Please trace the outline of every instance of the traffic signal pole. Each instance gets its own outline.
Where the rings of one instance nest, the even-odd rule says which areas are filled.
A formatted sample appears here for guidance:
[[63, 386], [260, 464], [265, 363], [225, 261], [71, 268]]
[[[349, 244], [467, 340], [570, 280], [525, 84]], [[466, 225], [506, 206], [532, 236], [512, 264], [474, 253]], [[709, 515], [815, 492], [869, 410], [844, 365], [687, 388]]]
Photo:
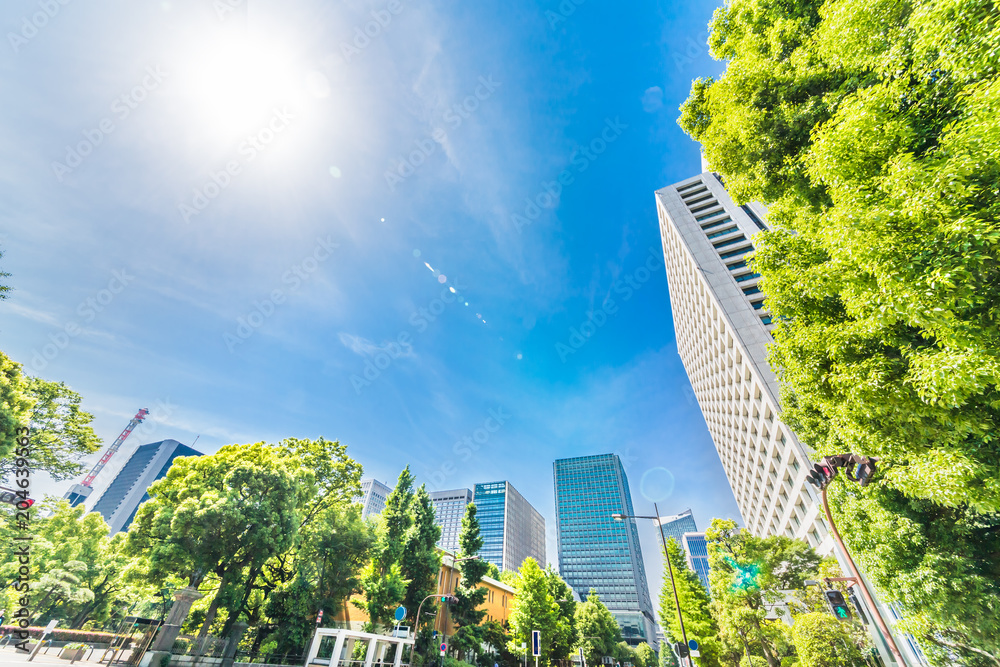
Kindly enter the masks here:
[[842, 551], [853, 575], [856, 579], [862, 595], [870, 609], [874, 620], [886, 641], [897, 662], [901, 665], [906, 665], [890, 631], [882, 616], [881, 611], [872, 597], [859, 572], [850, 553], [840, 535], [828, 505], [826, 486], [821, 489], [822, 504], [834, 539]]

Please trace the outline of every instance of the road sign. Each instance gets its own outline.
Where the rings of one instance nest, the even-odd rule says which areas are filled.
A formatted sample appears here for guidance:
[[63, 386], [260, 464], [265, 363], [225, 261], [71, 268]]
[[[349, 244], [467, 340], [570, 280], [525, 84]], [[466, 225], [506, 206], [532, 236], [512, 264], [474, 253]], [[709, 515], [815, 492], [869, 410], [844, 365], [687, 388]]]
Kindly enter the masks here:
[[688, 645], [689, 649], [693, 651], [697, 651], [699, 649], [699, 645], [697, 641], [693, 639], [692, 639], [688, 641]]
[[396, 621], [401, 621], [405, 618], [406, 614], [406, 608], [400, 605], [395, 611], [394, 617]]
[[540, 631], [534, 630], [532, 633], [532, 655], [537, 657], [541, 655], [541, 642]]
[[54, 630], [59, 621], [54, 619], [49, 621], [44, 630], [42, 635], [51, 633]]
[[440, 646], [440, 651], [445, 652], [447, 649], [447, 644], [445, 643], [441, 643]]

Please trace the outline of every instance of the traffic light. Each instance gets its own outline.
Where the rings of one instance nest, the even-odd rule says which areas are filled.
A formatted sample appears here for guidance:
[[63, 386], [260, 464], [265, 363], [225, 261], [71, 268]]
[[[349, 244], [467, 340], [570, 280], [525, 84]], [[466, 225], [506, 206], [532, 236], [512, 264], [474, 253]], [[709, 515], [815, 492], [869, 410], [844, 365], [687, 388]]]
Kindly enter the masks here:
[[835, 616], [839, 620], [851, 620], [851, 613], [848, 604], [842, 593], [838, 590], [825, 590], [824, 594]]
[[449, 595], [444, 595], [440, 598], [442, 603], [458, 603], [459, 601], [457, 597]]
[[807, 480], [820, 490], [824, 489], [837, 475], [839, 468], [845, 468], [847, 476], [853, 481], [857, 482], [864, 487], [871, 479], [877, 469], [875, 464], [879, 459], [872, 457], [865, 457], [854, 454], [839, 455], [824, 457], [821, 462], [814, 464], [807, 475]]
[[878, 459], [871, 457], [855, 457], [861, 460], [855, 461], [857, 466], [854, 472], [853, 479], [858, 482], [862, 486], [866, 485], [877, 470], [875, 463]]
[[825, 488], [829, 483], [837, 474], [836, 469], [822, 463], [815, 463], [807, 476], [807, 480], [817, 488], [821, 490]]

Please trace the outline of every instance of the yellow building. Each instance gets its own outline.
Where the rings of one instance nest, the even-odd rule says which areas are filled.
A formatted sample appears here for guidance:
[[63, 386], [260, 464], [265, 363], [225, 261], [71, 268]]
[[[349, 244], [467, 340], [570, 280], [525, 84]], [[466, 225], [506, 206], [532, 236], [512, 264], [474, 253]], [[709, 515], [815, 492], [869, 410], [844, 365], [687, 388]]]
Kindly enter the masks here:
[[[484, 577], [479, 587], [487, 589], [487, 598], [479, 608], [487, 613], [483, 622], [492, 621], [507, 622], [515, 593], [512, 587], [489, 577]], [[437, 596], [453, 595], [461, 578], [455, 563], [455, 555], [441, 550], [442, 563], [438, 579]], [[433, 627], [447, 638], [456, 631], [447, 604], [442, 604], [439, 599], [430, 598], [424, 604], [423, 614], [432, 609], [439, 610]], [[367, 613], [349, 601], [337, 614], [334, 618], [335, 623], [339, 626], [359, 631], [368, 620]], [[403, 625], [412, 625], [417, 609], [408, 609]], [[364, 601], [363, 595], [354, 595], [352, 600]]]

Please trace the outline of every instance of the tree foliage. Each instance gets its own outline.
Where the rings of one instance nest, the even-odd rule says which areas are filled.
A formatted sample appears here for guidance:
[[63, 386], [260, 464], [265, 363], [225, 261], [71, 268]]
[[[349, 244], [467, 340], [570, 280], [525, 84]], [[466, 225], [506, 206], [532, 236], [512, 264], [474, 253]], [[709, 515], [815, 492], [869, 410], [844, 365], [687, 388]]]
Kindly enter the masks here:
[[635, 649], [636, 667], [656, 667], [657, 663], [657, 656], [650, 645], [645, 642], [641, 642]]
[[[714, 57], [728, 61], [723, 77], [697, 81], [682, 109], [681, 126], [696, 139], [737, 200], [767, 202], [773, 230], [756, 235], [754, 263], [776, 324], [770, 362], [780, 375], [783, 418], [819, 455], [852, 452], [881, 457], [882, 489], [865, 497], [864, 514], [872, 524], [902, 528], [902, 533], [869, 530], [845, 517], [845, 532], [851, 545], [877, 549], [858, 558], [872, 562], [883, 589], [916, 624], [930, 628], [922, 641], [956, 627], [951, 641], [994, 652], [995, 614], [980, 617], [984, 599], [995, 595], [1000, 559], [997, 550], [975, 549], [976, 534], [993, 526], [1000, 507], [1000, 289], [1000, 50], [1000, 22], [995, 4], [984, 0], [878, 0], [862, 3], [839, 0], [730, 0], [712, 19], [710, 44]], [[940, 592], [940, 601], [953, 599], [938, 584], [951, 576], [956, 560], [933, 547], [950, 541], [972, 547], [957, 570], [972, 585], [969, 603], [932, 602], [920, 589]], [[909, 539], [917, 540], [916, 557], [900, 558]], [[893, 554], [883, 561], [899, 568], [890, 573], [877, 553]], [[889, 580], [907, 581], [897, 596]], [[974, 631], [984, 617], [986, 631]]]
[[0, 465], [9, 464], [15, 459], [10, 455], [16, 447], [16, 441], [18, 436], [17, 429], [28, 425], [28, 416], [32, 403], [27, 395], [28, 387], [27, 380], [21, 370], [21, 365], [0, 351], [0, 461]]
[[545, 572], [533, 558], [529, 557], [521, 564], [516, 584], [516, 596], [512, 602], [508, 621], [510, 629], [508, 649], [511, 653], [519, 653], [521, 644], [526, 643], [530, 648], [532, 631], [537, 630], [541, 632], [541, 649], [540, 664], [547, 665], [552, 657], [552, 643], [558, 628], [560, 609], [549, 589], [549, 582]]
[[820, 558], [808, 544], [782, 536], [757, 537], [745, 530], [738, 529], [734, 521], [714, 519], [706, 535], [709, 553], [712, 608], [722, 636], [730, 645], [742, 644], [746, 650], [756, 652], [759, 647], [770, 667], [780, 667], [781, 659], [791, 651], [783, 624], [767, 620], [769, 608], [785, 599], [786, 591], [803, 590], [805, 578], [815, 578]]
[[477, 609], [486, 601], [488, 590], [480, 585], [482, 579], [490, 569], [490, 563], [477, 557], [483, 545], [475, 504], [470, 503], [462, 520], [459, 541], [459, 558], [467, 558], [456, 564], [460, 574], [460, 580], [454, 593], [459, 602], [451, 606], [451, 614], [452, 620], [458, 629], [452, 639], [452, 646], [459, 651], [476, 651], [484, 640], [484, 633], [479, 627], [487, 612]]
[[845, 624], [828, 613], [810, 613], [796, 617], [792, 631], [800, 667], [865, 667], [866, 663], [863, 655], [845, 629]]
[[[711, 600], [698, 575], [688, 567], [683, 551], [674, 538], [667, 540], [667, 552], [673, 571], [673, 578], [677, 588], [677, 594], [683, 615], [686, 637], [698, 641], [702, 656], [699, 661], [700, 667], [720, 667], [718, 634], [719, 628], [711, 612]], [[664, 633], [668, 640], [674, 642], [682, 642], [684, 638], [681, 632], [670, 574], [665, 561], [663, 577], [663, 586], [660, 597], [660, 619], [665, 624]]]
[[576, 625], [576, 615], [577, 603], [573, 597], [573, 590], [550, 565], [545, 568], [545, 574], [549, 593], [557, 605], [558, 610], [550, 647], [552, 660], [567, 660], [577, 644], [579, 635]]
[[576, 624], [579, 637], [579, 646], [583, 648], [585, 657], [589, 665], [596, 665], [601, 663], [603, 656], [614, 656], [617, 644], [621, 641], [621, 634], [620, 627], [615, 618], [600, 599], [595, 590], [591, 589], [585, 601], [577, 606], [576, 613]]

